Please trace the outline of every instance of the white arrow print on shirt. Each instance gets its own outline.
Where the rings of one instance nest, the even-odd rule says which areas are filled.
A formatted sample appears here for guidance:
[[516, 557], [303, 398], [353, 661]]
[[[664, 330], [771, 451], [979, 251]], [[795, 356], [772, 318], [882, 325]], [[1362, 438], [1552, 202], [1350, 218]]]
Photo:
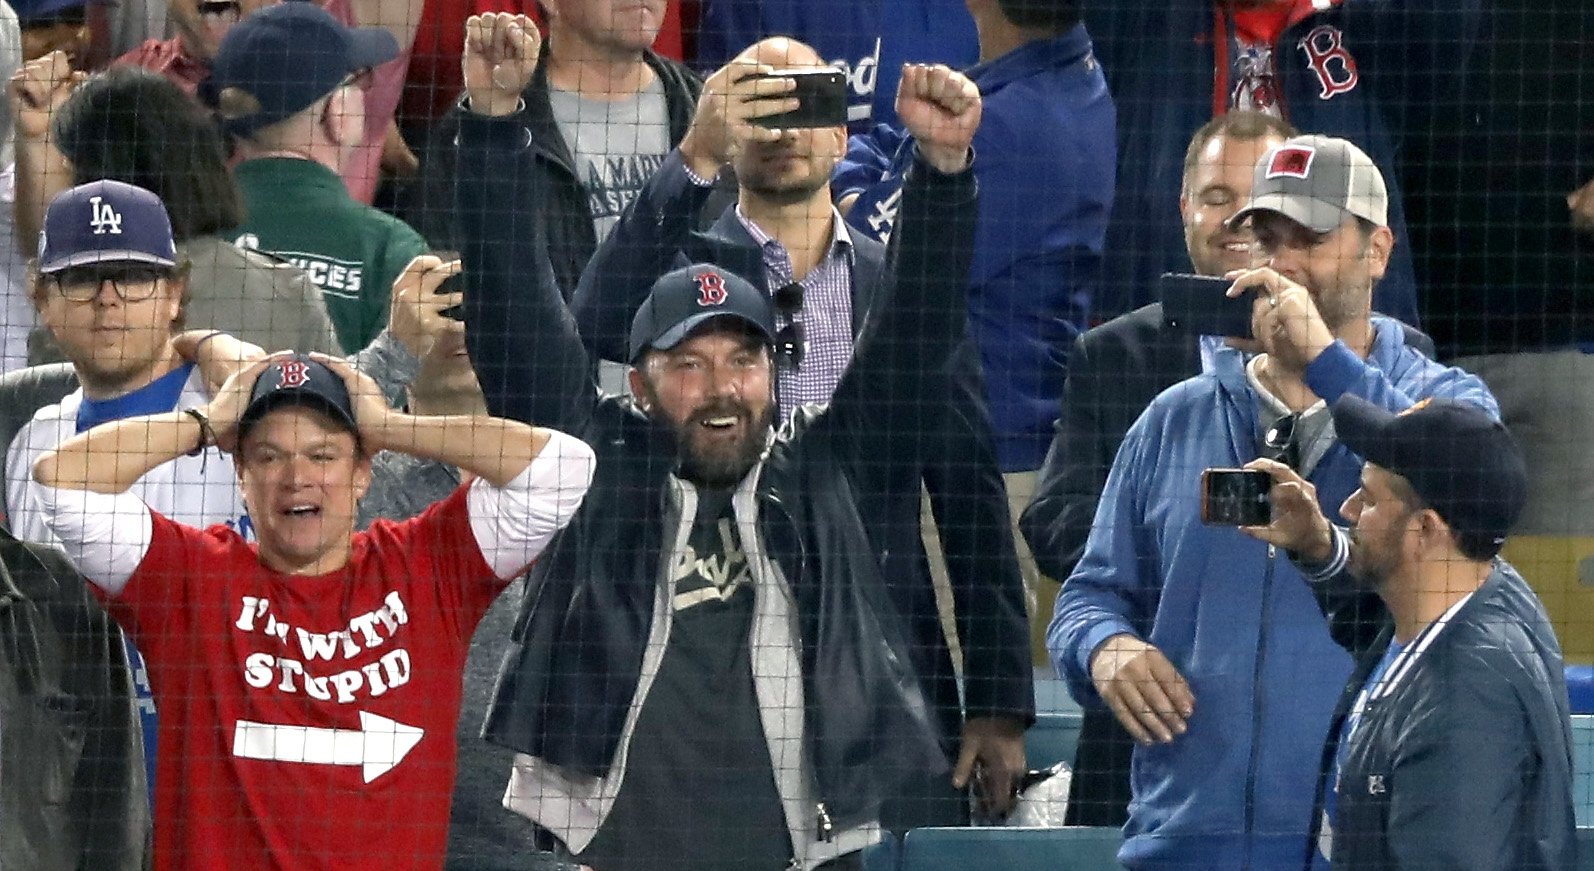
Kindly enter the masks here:
[[424, 736], [424, 730], [400, 723], [382, 716], [361, 711], [361, 729], [355, 730], [268, 724], [242, 720], [236, 721], [232, 754], [236, 757], [261, 760], [334, 765], [359, 765], [363, 767], [364, 782], [369, 783], [398, 765]]

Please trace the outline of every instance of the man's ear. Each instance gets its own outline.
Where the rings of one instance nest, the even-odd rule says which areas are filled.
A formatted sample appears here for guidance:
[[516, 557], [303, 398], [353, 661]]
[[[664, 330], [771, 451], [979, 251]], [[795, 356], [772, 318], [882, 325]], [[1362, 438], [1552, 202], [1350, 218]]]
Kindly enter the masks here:
[[352, 117], [354, 95], [349, 87], [338, 87], [328, 98], [325, 110], [322, 116], [323, 133], [330, 141], [339, 146], [350, 147], [360, 144], [363, 139], [364, 116]]
[[373, 461], [371, 456], [363, 452], [358, 461], [354, 479], [355, 493], [357, 501], [365, 497], [372, 483], [372, 473]]
[[1370, 277], [1374, 283], [1382, 279], [1385, 275], [1395, 242], [1394, 235], [1388, 227], [1376, 227], [1369, 237], [1366, 254], [1368, 261]]
[[651, 393], [648, 383], [639, 366], [632, 366], [627, 373], [628, 381], [632, 394], [638, 406], [645, 412], [651, 414], [653, 409], [649, 397]]

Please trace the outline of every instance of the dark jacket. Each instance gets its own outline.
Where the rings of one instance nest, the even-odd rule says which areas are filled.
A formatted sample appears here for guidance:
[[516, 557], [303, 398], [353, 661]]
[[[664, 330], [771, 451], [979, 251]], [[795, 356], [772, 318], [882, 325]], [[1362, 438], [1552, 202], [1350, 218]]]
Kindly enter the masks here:
[[[964, 338], [936, 396], [940, 413], [914, 435], [924, 446], [921, 465], [891, 464], [877, 480], [881, 487], [857, 493], [876, 554], [884, 566], [896, 608], [909, 625], [915, 665], [937, 712], [948, 752], [954, 754], [962, 720], [962, 707], [948, 646], [939, 619], [920, 529], [921, 480], [930, 497], [947, 562], [965, 663], [966, 705], [970, 716], [997, 713], [1032, 721], [1034, 708], [1022, 578], [1013, 546], [1010, 516], [983, 396], [978, 355], [971, 339]], [[582, 277], [571, 308], [590, 352], [604, 359], [623, 360], [630, 321], [653, 281], [680, 261], [716, 263], [769, 292], [761, 249], [730, 208], [706, 232], [694, 232], [692, 221], [712, 196], [712, 189], [692, 184], [676, 151], [667, 159], [603, 244]], [[853, 334], [858, 336], [890, 284], [885, 245], [853, 231]], [[876, 399], [902, 395], [882, 390]]]
[[[1159, 273], [1185, 268], [1185, 248], [1178, 204], [1185, 150], [1194, 131], [1230, 105], [1229, 58], [1235, 46], [1233, 21], [1223, 0], [1097, 0], [1086, 5], [1085, 16], [1118, 108], [1119, 176], [1109, 231], [1101, 313], [1108, 318], [1152, 301], [1145, 294]], [[1450, 98], [1462, 79], [1463, 58], [1472, 47], [1479, 0], [1327, 0], [1320, 9], [1301, 4], [1273, 49], [1280, 80], [1278, 90], [1283, 115], [1301, 131], [1345, 138], [1362, 148], [1380, 168], [1390, 190], [1390, 226], [1398, 240], [1408, 238], [1396, 161], [1402, 144], [1400, 118], [1406, 107]], [[1373, 301], [1377, 310], [1408, 323], [1417, 324], [1417, 296], [1410, 245], [1398, 246]], [[1333, 51], [1313, 54], [1302, 45], [1310, 38], [1323, 49], [1337, 44], [1351, 59], [1349, 66]]]
[[0, 867], [46, 871], [85, 869], [135, 871], [145, 866], [150, 820], [139, 726], [133, 699], [132, 683], [120, 631], [88, 594], [85, 582], [58, 551], [21, 542], [0, 530], [0, 730]]
[[[1160, 392], [1202, 371], [1198, 338], [1185, 331], [1164, 328], [1160, 303], [1152, 303], [1083, 333], [1075, 343], [1055, 434], [1031, 502], [1021, 516], [1020, 527], [1042, 572], [1053, 578], [1068, 578], [1083, 552], [1114, 457], [1133, 423]], [[1108, 710], [1086, 709], [1082, 723], [1067, 811], [1069, 825], [1122, 826], [1130, 796], [1129, 770], [1133, 741]], [[1406, 343], [1431, 358], [1433, 345], [1421, 331], [1403, 325]]]
[[[554, 116], [548, 93], [546, 51], [522, 97], [526, 108], [511, 116], [530, 132], [529, 146], [520, 156], [541, 175], [541, 239], [532, 244], [547, 255], [560, 291], [568, 297], [598, 245], [588, 195], [577, 171], [575, 161]], [[458, 103], [435, 125], [426, 151], [427, 163], [413, 214], [416, 227], [433, 246], [442, 249], [460, 249], [460, 220], [454, 209], [454, 183], [458, 172], [456, 142], [465, 108]], [[703, 81], [686, 66], [648, 50], [643, 59], [663, 83], [669, 116], [671, 144], [678, 143], [689, 128]], [[558, 50], [550, 44], [547, 53]]]
[[1459, 80], [1462, 90], [1457, 102], [1437, 102], [1408, 116], [1407, 129], [1421, 132], [1408, 138], [1401, 161], [1423, 312], [1434, 315], [1429, 327], [1443, 356], [1531, 352], [1594, 345], [1594, 234], [1573, 228], [1565, 196], [1594, 179], [1594, 101], [1588, 90], [1594, 67], [1588, 47], [1594, 43], [1594, 4], [1584, 0], [1489, 0], [1482, 12], [1482, 19], [1465, 72], [1442, 66], [1439, 76]]
[[[49, 363], [16, 370], [0, 375], [0, 459], [5, 456], [12, 441], [39, 409], [59, 402], [79, 386], [74, 368], [69, 363]], [[0, 509], [4, 508], [5, 493], [9, 492], [5, 478], [4, 463], [0, 460]], [[6, 510], [0, 510], [0, 527], [10, 528]]]
[[[582, 509], [533, 567], [511, 654], [483, 735], [579, 777], [600, 777], [613, 765], [652, 627], [676, 448], [668, 432], [621, 399], [601, 398], [593, 383], [591, 360], [546, 266], [520, 239], [535, 223], [541, 177], [514, 157], [524, 133], [513, 123], [467, 116], [461, 123], [459, 203], [470, 288], [465, 301], [471, 354], [492, 413], [576, 433], [597, 450], [596, 477]], [[789, 587], [806, 703], [803, 733], [821, 813], [842, 830], [874, 820], [882, 792], [906, 773], [944, 768], [944, 761], [867, 537], [857, 493], [880, 489], [876, 477], [919, 462], [919, 433], [940, 407], [927, 399], [966, 324], [958, 290], [966, 270], [975, 204], [972, 172], [947, 177], [924, 169], [910, 182], [896, 271], [909, 304], [877, 306], [859, 350], [828, 411], [803, 413], [779, 433], [757, 470], [756, 529], [760, 544]], [[880, 414], [882, 397], [891, 397], [890, 414]]]
[[[1338, 869], [1440, 868], [1467, 871], [1572, 868], [1575, 858], [1570, 717], [1561, 650], [1540, 600], [1511, 565], [1498, 560], [1484, 584], [1442, 624], [1438, 620], [1405, 645], [1409, 660], [1397, 659], [1385, 676], [1381, 691], [1371, 695], [1343, 760], [1332, 840], [1332, 867]], [[1315, 819], [1320, 833], [1324, 790], [1333, 789], [1333, 764], [1341, 728], [1370, 671], [1387, 650], [1394, 631], [1387, 612], [1343, 573], [1313, 587], [1336, 636], [1359, 660], [1334, 716], [1324, 754]]]

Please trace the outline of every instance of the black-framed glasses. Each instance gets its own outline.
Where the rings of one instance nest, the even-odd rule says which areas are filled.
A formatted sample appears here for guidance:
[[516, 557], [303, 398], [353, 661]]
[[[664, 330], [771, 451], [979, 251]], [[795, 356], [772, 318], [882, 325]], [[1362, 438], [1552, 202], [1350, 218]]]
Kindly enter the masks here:
[[152, 266], [102, 265], [88, 265], [67, 268], [52, 275], [58, 291], [66, 299], [76, 302], [87, 302], [96, 299], [105, 283], [110, 282], [116, 295], [124, 302], [141, 302], [154, 296], [161, 280], [170, 277], [171, 271]]
[[1266, 451], [1266, 458], [1274, 460], [1298, 471], [1302, 459], [1299, 432], [1300, 413], [1289, 413], [1276, 418], [1264, 433], [1263, 444]]
[[774, 336], [776, 363], [795, 369], [800, 367], [805, 353], [805, 326], [795, 318], [803, 305], [805, 290], [801, 284], [793, 282], [778, 288], [773, 295], [773, 301], [777, 314], [786, 319], [788, 323], [779, 329]]

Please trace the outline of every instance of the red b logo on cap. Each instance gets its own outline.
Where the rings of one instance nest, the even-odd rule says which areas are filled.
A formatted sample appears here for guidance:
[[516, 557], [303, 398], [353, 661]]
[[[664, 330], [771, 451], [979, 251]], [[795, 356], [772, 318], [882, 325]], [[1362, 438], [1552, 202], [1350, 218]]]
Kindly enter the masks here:
[[309, 370], [307, 364], [300, 360], [288, 360], [281, 363], [282, 377], [277, 389], [301, 387], [307, 383]]
[[697, 301], [700, 306], [717, 306], [722, 304], [726, 301], [728, 294], [723, 277], [717, 273], [706, 271], [693, 276], [700, 296]]

